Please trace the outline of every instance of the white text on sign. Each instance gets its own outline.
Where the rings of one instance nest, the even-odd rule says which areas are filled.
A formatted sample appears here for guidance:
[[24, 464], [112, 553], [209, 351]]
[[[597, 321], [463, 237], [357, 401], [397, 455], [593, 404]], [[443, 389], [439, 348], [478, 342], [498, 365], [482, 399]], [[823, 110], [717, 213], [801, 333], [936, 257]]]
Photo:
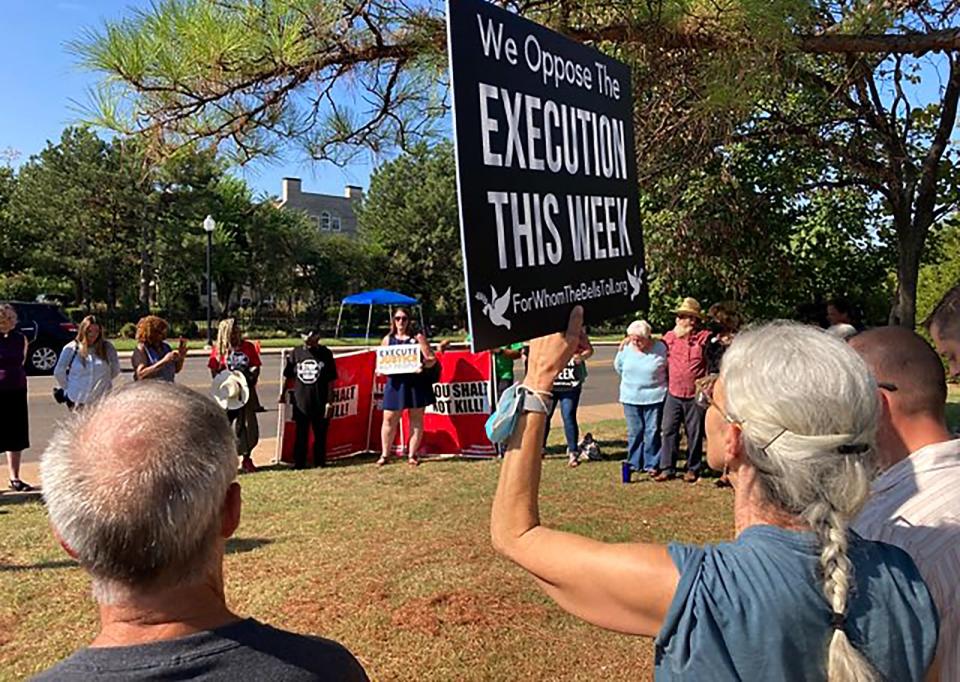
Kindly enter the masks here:
[[433, 389], [436, 403], [426, 409], [427, 413], [446, 415], [489, 414], [490, 410], [488, 392], [488, 381], [473, 381], [469, 382], [435, 383]]
[[[559, 263], [563, 257], [563, 241], [557, 227], [561, 205], [553, 194], [549, 193], [542, 197], [535, 193], [497, 192], [487, 192], [488, 203], [494, 207], [500, 269]], [[573, 257], [576, 262], [607, 259], [634, 255], [627, 227], [627, 199], [622, 197], [580, 196], [566, 196], [565, 206]], [[513, 264], [510, 263], [509, 253], [513, 253]]]
[[[544, 85], [551, 83], [557, 88], [564, 83], [592, 91], [594, 68], [597, 76], [597, 89], [600, 94], [619, 101], [621, 95], [620, 81], [608, 74], [606, 66], [598, 61], [591, 65], [576, 62], [561, 55], [551, 53], [543, 49], [535, 36], [529, 33], [523, 41], [523, 61], [529, 70], [540, 75]], [[484, 55], [499, 60], [504, 59], [512, 66], [519, 64], [519, 47], [516, 40], [511, 36], [504, 37], [503, 24], [489, 19], [485, 20], [478, 15], [477, 20]]]

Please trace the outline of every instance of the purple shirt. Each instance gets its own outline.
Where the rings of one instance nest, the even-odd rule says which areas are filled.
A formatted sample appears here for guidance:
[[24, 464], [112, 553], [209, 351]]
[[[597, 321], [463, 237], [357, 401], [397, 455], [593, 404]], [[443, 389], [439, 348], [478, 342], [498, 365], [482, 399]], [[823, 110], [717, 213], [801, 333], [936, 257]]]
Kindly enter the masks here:
[[6, 335], [0, 334], [0, 391], [25, 390], [27, 386], [24, 365], [24, 356], [25, 338], [22, 333], [17, 330], [13, 330]]

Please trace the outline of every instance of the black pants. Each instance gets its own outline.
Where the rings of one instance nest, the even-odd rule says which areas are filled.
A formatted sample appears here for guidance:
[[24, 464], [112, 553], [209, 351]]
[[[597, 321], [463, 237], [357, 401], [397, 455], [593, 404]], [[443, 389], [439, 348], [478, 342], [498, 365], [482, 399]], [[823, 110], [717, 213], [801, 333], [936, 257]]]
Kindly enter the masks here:
[[296, 426], [296, 435], [293, 452], [295, 468], [304, 468], [306, 465], [307, 447], [309, 430], [312, 426], [314, 440], [313, 447], [313, 462], [315, 466], [326, 466], [326, 440], [328, 425], [328, 420], [324, 418], [325, 409], [323, 407], [311, 414], [302, 412], [297, 406], [293, 404], [293, 416]]
[[685, 424], [687, 438], [687, 471], [699, 472], [702, 465], [702, 450], [705, 410], [698, 405], [695, 398], [679, 398], [668, 394], [664, 404], [661, 426], [661, 437], [660, 470], [673, 473], [679, 449], [679, 432], [681, 421]]

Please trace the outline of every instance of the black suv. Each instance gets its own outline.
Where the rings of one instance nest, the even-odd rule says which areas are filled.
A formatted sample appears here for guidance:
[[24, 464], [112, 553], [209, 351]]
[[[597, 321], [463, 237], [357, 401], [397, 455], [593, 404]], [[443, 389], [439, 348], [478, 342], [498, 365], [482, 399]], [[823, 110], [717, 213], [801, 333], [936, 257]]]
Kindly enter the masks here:
[[77, 325], [72, 322], [57, 305], [49, 303], [23, 302], [10, 301], [10, 304], [15, 308], [18, 318], [17, 328], [24, 334], [29, 343], [28, 353], [26, 365], [29, 371], [36, 374], [48, 374], [52, 372], [63, 346], [76, 338]]

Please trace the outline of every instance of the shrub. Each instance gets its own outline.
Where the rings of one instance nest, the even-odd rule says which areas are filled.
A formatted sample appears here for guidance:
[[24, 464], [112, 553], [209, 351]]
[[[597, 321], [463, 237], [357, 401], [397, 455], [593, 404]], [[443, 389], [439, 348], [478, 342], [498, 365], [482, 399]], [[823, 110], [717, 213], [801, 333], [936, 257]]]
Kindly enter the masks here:
[[189, 321], [174, 323], [172, 327], [170, 336], [179, 337], [183, 337], [189, 339], [195, 339], [200, 337], [200, 329], [195, 321], [189, 320]]
[[136, 323], [131, 322], [127, 322], [120, 327], [119, 333], [119, 337], [127, 339], [132, 339], [136, 337], [136, 331], [137, 327]]
[[31, 272], [20, 272], [16, 273], [6, 273], [0, 274], [0, 299], [7, 300], [34, 301], [40, 294], [57, 295], [68, 295], [70, 290], [67, 283], [57, 278], [38, 275]]

